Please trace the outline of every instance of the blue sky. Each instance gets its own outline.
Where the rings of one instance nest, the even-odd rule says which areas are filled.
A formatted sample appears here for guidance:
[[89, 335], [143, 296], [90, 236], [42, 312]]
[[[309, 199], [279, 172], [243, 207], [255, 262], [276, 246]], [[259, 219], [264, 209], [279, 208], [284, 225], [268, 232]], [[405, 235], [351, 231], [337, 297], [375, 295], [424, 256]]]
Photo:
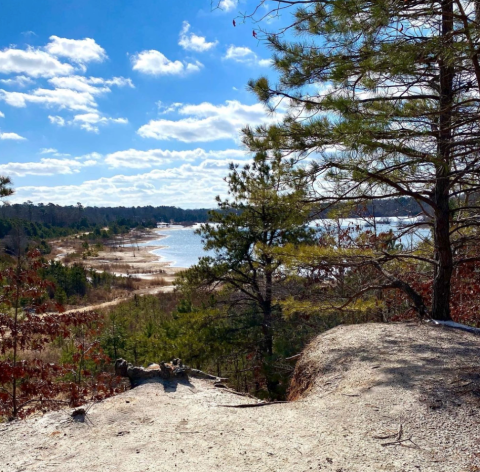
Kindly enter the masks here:
[[[253, 24], [239, 20], [239, 14], [255, 5], [255, 1], [222, 0], [222, 9], [212, 10], [210, 0], [100, 0], [5, 0], [0, 3], [0, 174], [12, 177], [16, 193], [9, 201], [43, 203], [126, 206], [159, 205], [174, 205], [186, 208], [215, 207], [214, 196], [225, 193], [224, 178], [229, 161], [245, 162], [250, 156], [239, 146], [239, 130], [247, 123], [254, 125], [274, 120], [246, 89], [248, 79], [272, 74], [267, 47], [252, 36]], [[237, 27], [231, 23], [236, 17]]]

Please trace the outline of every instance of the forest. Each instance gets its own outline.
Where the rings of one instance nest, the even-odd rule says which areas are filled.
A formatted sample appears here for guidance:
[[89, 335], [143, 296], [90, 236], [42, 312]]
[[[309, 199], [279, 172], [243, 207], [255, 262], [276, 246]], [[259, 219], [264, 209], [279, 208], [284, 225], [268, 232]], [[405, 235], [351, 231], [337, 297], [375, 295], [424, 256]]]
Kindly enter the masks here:
[[80, 202], [75, 206], [64, 206], [52, 203], [35, 205], [31, 201], [26, 203], [5, 205], [0, 210], [0, 217], [2, 221], [19, 220], [42, 225], [48, 227], [56, 227], [76, 231], [90, 229], [96, 226], [108, 226], [116, 222], [121, 225], [126, 221], [133, 226], [148, 222], [183, 223], [187, 224], [206, 221], [208, 210], [204, 209], [185, 210], [180, 208], [165, 206], [155, 207], [151, 206], [137, 207], [95, 207], [83, 206]]
[[[273, 15], [280, 11], [292, 21], [281, 31], [262, 30], [262, 40], [270, 47], [276, 78], [262, 76], [249, 82], [249, 89], [267, 109], [274, 110], [281, 101], [288, 108], [281, 122], [253, 127], [246, 124], [240, 137], [253, 158], [245, 166], [233, 162], [225, 178], [229, 196], [217, 198], [217, 210], [184, 210], [170, 206], [120, 208], [22, 204], [4, 205], [0, 211], [0, 230], [7, 238], [16, 221], [23, 221], [29, 237], [47, 238], [89, 230], [115, 238], [115, 228], [155, 227], [157, 222], [202, 223], [198, 232], [210, 254], [177, 275], [174, 292], [134, 297], [91, 315], [60, 315], [65, 320], [50, 327], [36, 318], [89, 284], [111, 284], [113, 279], [87, 272], [80, 267], [47, 262], [41, 254], [13, 252], [11, 264], [3, 269], [0, 323], [0, 414], [10, 417], [26, 415], [39, 396], [54, 403], [74, 384], [73, 393], [66, 401], [75, 404], [87, 397], [104, 398], [120, 388], [112, 377], [112, 360], [122, 357], [133, 363], [145, 365], [175, 358], [229, 380], [232, 387], [267, 400], [286, 400], [296, 357], [314, 336], [340, 324], [410, 322], [462, 323], [466, 329], [480, 327], [480, 202], [480, 63], [478, 47], [480, 39], [480, 3], [476, 1], [401, 1], [332, 0], [267, 2], [260, 1]], [[59, 366], [56, 373], [46, 359], [37, 359], [34, 369], [29, 359], [19, 357], [21, 350], [41, 351], [48, 344]], [[380, 217], [408, 217], [387, 228], [378, 228]], [[1, 184], [6, 200], [13, 190], [6, 175]], [[351, 218], [362, 219], [367, 225], [347, 221]]]

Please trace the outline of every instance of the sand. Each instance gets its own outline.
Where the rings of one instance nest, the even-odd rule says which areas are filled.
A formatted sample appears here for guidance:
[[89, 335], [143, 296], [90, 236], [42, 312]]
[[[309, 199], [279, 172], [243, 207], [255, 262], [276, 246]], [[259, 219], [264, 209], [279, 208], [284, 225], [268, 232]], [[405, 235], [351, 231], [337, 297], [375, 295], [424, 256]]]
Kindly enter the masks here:
[[[136, 246], [138, 244], [161, 239], [166, 237], [153, 230], [147, 230], [140, 233], [133, 232], [127, 237], [118, 238], [116, 246], [105, 246], [103, 250], [98, 251], [95, 256], [89, 256], [85, 259], [77, 258], [68, 263], [79, 262], [86, 267], [101, 271], [105, 270], [116, 275], [125, 276], [130, 275], [140, 279], [151, 280], [159, 276], [171, 285], [177, 273], [185, 269], [180, 267], [172, 267], [170, 262], [160, 257], [152, 252], [165, 247], [160, 245]], [[50, 242], [53, 247], [52, 257], [57, 260], [64, 261], [65, 257], [79, 250], [82, 242], [71, 237]]]
[[472, 334], [428, 326], [369, 324], [336, 328], [316, 338], [307, 349], [299, 362], [295, 382], [310, 379], [298, 401], [250, 408], [226, 408], [225, 405], [255, 404], [255, 400], [235, 395], [214, 387], [211, 382], [193, 379], [190, 383], [157, 383], [147, 384], [92, 406], [84, 423], [72, 421], [71, 410], [48, 413], [43, 416], [0, 426], [0, 472], [33, 471], [120, 472], [171, 471], [187, 472], [234, 471], [410, 472], [472, 472], [480, 470], [479, 358], [480, 338]]

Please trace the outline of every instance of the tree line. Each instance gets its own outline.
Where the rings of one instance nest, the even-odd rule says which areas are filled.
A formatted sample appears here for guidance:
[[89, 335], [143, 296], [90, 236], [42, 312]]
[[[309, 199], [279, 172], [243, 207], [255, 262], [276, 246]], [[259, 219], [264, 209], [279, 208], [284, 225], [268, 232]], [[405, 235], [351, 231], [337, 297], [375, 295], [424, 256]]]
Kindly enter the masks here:
[[171, 206], [117, 207], [95, 207], [83, 206], [80, 202], [75, 205], [64, 206], [51, 203], [46, 204], [40, 203], [24, 202], [26, 203], [4, 205], [0, 210], [0, 219], [19, 219], [52, 227], [82, 229], [87, 229], [93, 226], [108, 226], [114, 222], [129, 221], [137, 225], [151, 221], [169, 223], [191, 223], [207, 221], [208, 209], [183, 209]]

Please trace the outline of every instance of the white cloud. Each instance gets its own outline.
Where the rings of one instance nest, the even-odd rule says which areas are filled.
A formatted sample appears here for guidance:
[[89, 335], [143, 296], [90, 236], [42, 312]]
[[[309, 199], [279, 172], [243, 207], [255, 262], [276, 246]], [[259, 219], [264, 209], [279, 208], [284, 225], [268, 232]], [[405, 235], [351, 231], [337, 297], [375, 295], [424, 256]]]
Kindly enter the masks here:
[[226, 55], [223, 57], [226, 59], [232, 59], [238, 61], [244, 61], [245, 59], [254, 55], [253, 51], [250, 48], [246, 47], [235, 46], [231, 45], [228, 49]]
[[236, 62], [254, 66], [255, 65], [262, 67], [269, 67], [273, 62], [269, 59], [260, 59], [250, 48], [246, 47], [230, 45], [226, 53], [223, 57], [223, 59], [228, 60], [232, 60]]
[[28, 175], [42, 175], [71, 174], [75, 172], [78, 172], [81, 166], [79, 162], [72, 160], [64, 160], [48, 158], [44, 158], [37, 162], [30, 162], [22, 163], [14, 162], [0, 165], [0, 173], [7, 175], [21, 177]]
[[[227, 186], [223, 179], [228, 172], [228, 165], [231, 160], [219, 160], [207, 159], [196, 165], [186, 163], [178, 167], [166, 169], [154, 169], [146, 173], [134, 175], [119, 175], [86, 181], [77, 185], [51, 186], [39, 186], [17, 187], [14, 196], [10, 198], [12, 202], [22, 202], [30, 200], [36, 203], [41, 202], [57, 202], [65, 205], [74, 204], [79, 201], [86, 205], [108, 206], [133, 206], [156, 205], [160, 202], [165, 205], [171, 205], [180, 206], [185, 208], [212, 207], [216, 206], [214, 199], [217, 194], [226, 196]], [[192, 182], [195, 182], [195, 187], [192, 191]], [[246, 161], [238, 161], [240, 165]]]
[[111, 118], [102, 116], [97, 113], [87, 113], [74, 116], [73, 120], [68, 122], [68, 124], [75, 125], [79, 125], [83, 129], [92, 132], [99, 133], [99, 125], [105, 125], [110, 123], [127, 124], [128, 120], [125, 118]]
[[43, 176], [78, 173], [83, 167], [95, 165], [97, 161], [83, 159], [83, 161], [71, 159], [56, 159], [48, 157], [50, 158], [42, 158], [37, 162], [26, 162], [22, 163], [18, 162], [12, 162], [0, 165], [0, 174], [12, 176], [23, 177], [27, 175], [41, 175]]
[[58, 89], [65, 89], [74, 90], [78, 92], [82, 92], [94, 95], [100, 94], [111, 91], [108, 87], [99, 87], [92, 85], [86, 77], [76, 75], [74, 76], [60, 77], [56, 77], [49, 79], [49, 83]]
[[162, 140], [176, 140], [184, 142], [204, 142], [222, 139], [231, 139], [236, 140], [241, 129], [248, 124], [252, 126], [274, 121], [274, 117], [268, 117], [263, 106], [259, 103], [252, 105], [245, 105], [236, 100], [231, 100], [222, 105], [216, 105], [206, 102], [196, 105], [184, 105], [177, 110], [181, 114], [189, 117], [175, 121], [163, 119], [157, 120], [152, 120], [147, 124], [142, 126], [137, 132], [141, 137]]
[[92, 153], [87, 154], [77, 157], [74, 158], [77, 160], [82, 160], [85, 162], [99, 161], [103, 156], [102, 155], [102, 154], [96, 152], [92, 152]]
[[61, 62], [58, 58], [64, 58], [75, 63], [77, 69], [85, 70], [85, 64], [93, 61], [100, 62], [107, 58], [105, 51], [92, 39], [75, 40], [51, 36], [48, 44], [42, 48], [27, 47], [27, 49], [19, 49], [13, 46], [0, 51], [0, 73], [7, 74], [24, 74], [13, 78], [3, 79], [1, 82], [7, 85], [24, 87], [33, 83], [29, 77], [46, 77], [44, 78], [73, 75], [75, 67], [68, 63]]
[[75, 90], [65, 89], [49, 89], [39, 88], [30, 93], [9, 92], [0, 88], [0, 98], [10, 105], [16, 107], [25, 107], [27, 103], [35, 103], [43, 105], [49, 108], [56, 107], [60, 109], [64, 109], [84, 111], [92, 111], [98, 106], [92, 93], [86, 92], [79, 92]]
[[263, 67], [267, 67], [271, 66], [273, 62], [272, 61], [271, 59], [259, 59], [257, 63], [259, 66]]
[[61, 75], [68, 75], [73, 73], [74, 69], [72, 65], [60, 62], [58, 59], [43, 51], [31, 48], [24, 50], [10, 48], [0, 51], [0, 73], [8, 74], [12, 73], [19, 74], [25, 74], [32, 77], [51, 77]]
[[85, 64], [89, 62], [101, 62], [107, 58], [106, 52], [94, 39], [88, 38], [78, 40], [63, 38], [56, 36], [50, 36], [50, 42], [45, 47], [45, 49], [50, 55], [58, 57], [65, 57], [78, 64]]
[[177, 102], [173, 103], [169, 105], [165, 105], [162, 101], [157, 101], [156, 104], [158, 108], [159, 113], [162, 114], [166, 114], [171, 113], [177, 111], [182, 105], [183, 107], [183, 103]]
[[197, 72], [198, 72], [204, 67], [202, 63], [197, 60], [193, 63], [187, 63], [185, 67], [185, 69], [186, 73]]
[[154, 167], [175, 162], [181, 162], [211, 159], [232, 159], [236, 160], [248, 157], [247, 152], [237, 149], [231, 149], [219, 151], [206, 151], [200, 148], [192, 150], [172, 151], [173, 150], [154, 149], [145, 151], [133, 149], [108, 154], [105, 158], [105, 163], [114, 168], [147, 168]]
[[4, 113], [0, 111], [0, 117], [3, 118], [5, 117]]
[[182, 62], [178, 60], [172, 61], [160, 52], [155, 50], [146, 50], [132, 56], [131, 58], [133, 69], [145, 74], [157, 76], [162, 75], [182, 75], [187, 73], [199, 71], [204, 65], [198, 61], [192, 63]]
[[74, 116], [72, 120], [67, 120], [60, 116], [48, 116], [51, 123], [61, 127], [66, 126], [77, 126], [87, 131], [97, 133], [99, 132], [99, 126], [103, 126], [111, 123], [124, 124], [128, 124], [128, 119], [124, 118], [116, 118], [106, 117], [96, 112], [92, 112], [88, 113], [80, 114]]
[[121, 87], [125, 86], [134, 87], [130, 79], [126, 79], [122, 77], [116, 77], [109, 79], [73, 75], [65, 77], [54, 77], [48, 80], [55, 88], [51, 89], [39, 88], [27, 93], [21, 92], [11, 92], [0, 88], [0, 100], [3, 100], [10, 105], [16, 107], [26, 107], [27, 103], [36, 103], [50, 108], [55, 107], [59, 109], [66, 109], [75, 111], [96, 112], [97, 105], [95, 96], [98, 95], [111, 92], [110, 86], [115, 85]]
[[194, 72], [198, 72], [204, 67], [202, 63], [200, 61], [196, 60], [195, 63], [187, 63], [185, 68], [186, 72], [187, 73]]
[[7, 79], [1, 79], [0, 82], [8, 86], [16, 86], [22, 88], [32, 84], [36, 82], [35, 81], [28, 77], [23, 75], [20, 75], [13, 78]]
[[91, 83], [96, 84], [101, 84], [109, 86], [114, 85], [118, 86], [119, 87], [123, 87], [127, 86], [131, 88], [135, 88], [134, 84], [130, 78], [118, 77], [114, 77], [111, 79], [107, 79], [91, 77], [87, 80], [91, 81]]
[[193, 33], [189, 33], [190, 25], [187, 21], [184, 21], [182, 27], [180, 34], [179, 44], [183, 49], [191, 51], [200, 52], [204, 52], [209, 50], [215, 47], [219, 42], [216, 40], [212, 42], [207, 42], [205, 37], [199, 36]]
[[120, 87], [128, 86], [129, 87], [134, 88], [133, 82], [129, 79], [122, 77], [114, 77], [111, 79], [106, 79], [95, 77], [89, 77], [74, 75], [76, 76], [56, 77], [49, 79], [49, 83], [50, 83], [57, 88], [69, 89], [89, 93], [93, 95], [98, 94], [107, 93], [111, 91], [110, 86], [113, 85]]
[[40, 150], [40, 154], [53, 154], [58, 152], [57, 149], [53, 148], [43, 148]]
[[239, 0], [220, 0], [219, 4], [218, 2], [218, 7], [223, 10], [228, 12], [236, 8], [238, 1]]
[[15, 133], [11, 132], [0, 132], [0, 140], [25, 140], [27, 139]]
[[48, 117], [51, 123], [56, 125], [59, 126], [65, 126], [66, 123], [64, 118], [63, 118], [59, 116], [53, 116], [49, 115]]
[[70, 157], [71, 155], [67, 153], [62, 153], [58, 152], [58, 150], [54, 148], [44, 148], [40, 149], [40, 154], [50, 154], [56, 157]]

